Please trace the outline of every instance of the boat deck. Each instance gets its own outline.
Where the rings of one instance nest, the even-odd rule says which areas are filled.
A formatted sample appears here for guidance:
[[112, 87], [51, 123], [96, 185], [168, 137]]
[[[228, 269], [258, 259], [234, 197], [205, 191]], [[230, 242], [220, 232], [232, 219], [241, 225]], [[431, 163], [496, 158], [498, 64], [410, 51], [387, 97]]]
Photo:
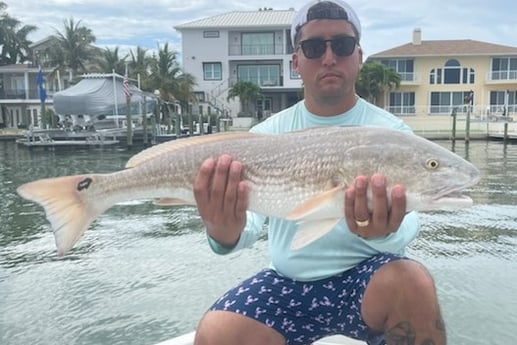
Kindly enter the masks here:
[[[342, 336], [331, 336], [322, 339], [314, 343], [314, 345], [364, 345], [366, 343]], [[174, 338], [161, 342], [155, 345], [192, 345], [194, 340], [195, 332], [192, 332], [187, 334]]]

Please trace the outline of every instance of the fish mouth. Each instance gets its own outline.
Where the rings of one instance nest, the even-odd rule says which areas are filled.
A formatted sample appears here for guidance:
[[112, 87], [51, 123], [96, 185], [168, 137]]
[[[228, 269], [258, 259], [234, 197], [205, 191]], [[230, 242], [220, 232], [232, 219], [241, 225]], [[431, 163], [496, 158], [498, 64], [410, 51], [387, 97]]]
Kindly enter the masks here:
[[478, 182], [480, 178], [476, 177], [466, 183], [457, 186], [453, 188], [449, 188], [438, 193], [433, 196], [430, 200], [431, 204], [435, 204], [437, 206], [449, 209], [450, 208], [459, 208], [468, 207], [473, 204], [473, 200], [468, 196], [463, 193], [465, 189], [474, 185]]

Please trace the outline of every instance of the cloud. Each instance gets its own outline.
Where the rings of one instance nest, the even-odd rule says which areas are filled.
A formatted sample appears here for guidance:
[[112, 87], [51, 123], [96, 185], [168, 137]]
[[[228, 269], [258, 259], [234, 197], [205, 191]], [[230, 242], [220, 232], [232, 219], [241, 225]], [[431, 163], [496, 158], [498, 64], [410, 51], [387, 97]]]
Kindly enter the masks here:
[[[13, 1], [8, 4], [8, 13], [23, 23], [37, 26], [39, 30], [29, 39], [36, 41], [54, 33], [56, 29], [62, 30], [64, 20], [72, 17], [91, 29], [97, 38], [97, 45], [103, 47], [134, 47], [139, 46], [149, 49], [155, 49], [158, 45], [167, 42], [177, 51], [181, 50], [180, 34], [174, 30], [174, 26], [191, 21], [232, 11], [256, 10], [264, 7], [278, 9], [298, 8], [304, 3], [297, 0], [259, 0], [157, 0], [150, 2], [139, 0], [49, 0], [44, 2], [35, 0]], [[515, 13], [517, 13], [517, 1], [493, 0], [489, 2], [484, 0], [439, 0], [399, 1], [387, 2], [383, 0], [349, 0], [361, 19], [363, 27], [362, 45], [367, 55], [376, 53], [411, 41], [412, 31], [417, 27], [421, 29], [423, 39], [472, 39], [508, 45], [517, 46], [515, 35]]]

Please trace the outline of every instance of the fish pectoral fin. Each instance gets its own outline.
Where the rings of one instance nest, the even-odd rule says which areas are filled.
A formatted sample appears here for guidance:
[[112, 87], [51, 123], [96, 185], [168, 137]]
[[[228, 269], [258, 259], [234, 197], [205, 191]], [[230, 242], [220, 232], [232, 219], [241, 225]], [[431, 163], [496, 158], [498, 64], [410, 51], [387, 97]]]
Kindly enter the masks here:
[[335, 218], [333, 219], [326, 219], [310, 221], [302, 222], [299, 223], [299, 227], [291, 243], [291, 249], [296, 250], [300, 249], [306, 246], [325, 235], [334, 228], [341, 219], [342, 218]]
[[178, 198], [158, 198], [160, 199], [155, 199], [153, 202], [154, 205], [159, 206], [171, 206], [190, 205], [196, 205], [193, 202]]
[[305, 221], [327, 219], [342, 218], [344, 215], [344, 186], [337, 186], [306, 200], [291, 210], [287, 217], [288, 220], [299, 221]]

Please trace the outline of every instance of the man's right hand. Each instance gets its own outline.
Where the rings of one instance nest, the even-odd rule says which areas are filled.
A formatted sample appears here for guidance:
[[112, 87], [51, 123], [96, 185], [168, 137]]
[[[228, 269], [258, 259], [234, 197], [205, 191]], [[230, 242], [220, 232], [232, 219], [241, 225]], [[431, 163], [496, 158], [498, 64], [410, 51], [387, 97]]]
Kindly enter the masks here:
[[231, 247], [235, 246], [246, 223], [246, 211], [248, 204], [248, 194], [249, 190], [246, 181], [242, 181], [242, 172], [243, 168], [241, 163], [232, 159], [229, 155], [222, 155], [217, 160], [213, 159], [207, 159], [202, 164], [194, 182], [193, 190], [199, 213], [206, 227], [208, 235], [222, 245], [227, 247]]

